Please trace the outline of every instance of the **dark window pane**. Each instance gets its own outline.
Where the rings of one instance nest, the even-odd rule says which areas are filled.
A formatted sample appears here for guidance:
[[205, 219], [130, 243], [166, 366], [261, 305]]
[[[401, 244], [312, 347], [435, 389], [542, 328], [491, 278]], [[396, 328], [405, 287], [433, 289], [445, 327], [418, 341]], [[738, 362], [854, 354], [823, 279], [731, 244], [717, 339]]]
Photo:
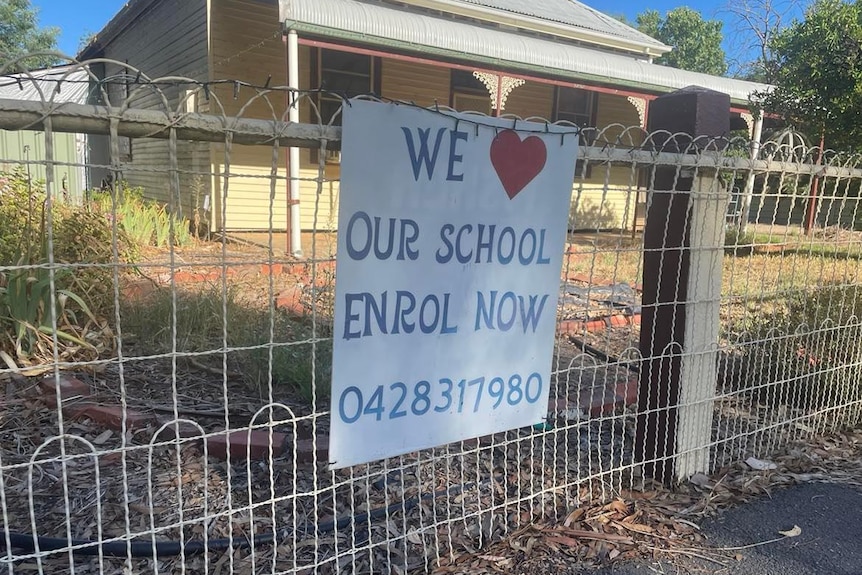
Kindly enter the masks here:
[[566, 114], [590, 115], [592, 106], [592, 94], [586, 91], [577, 89], [562, 87], [559, 91], [558, 112]]
[[351, 97], [363, 94], [371, 93], [369, 76], [358, 76], [326, 71], [324, 69], [322, 80], [322, 89]]
[[487, 89], [483, 83], [474, 76], [471, 71], [453, 69], [451, 72], [451, 83], [453, 91], [465, 90], [468, 91], [479, 91], [486, 92]]
[[371, 72], [371, 60], [370, 56], [339, 51], [327, 50], [322, 50], [321, 57], [322, 63], [322, 67], [324, 71], [330, 70], [370, 76]]
[[320, 105], [321, 120], [323, 124], [328, 124], [332, 121], [332, 125], [339, 126], [342, 124], [342, 115], [339, 113], [337, 118], [333, 122], [332, 120], [339, 111], [342, 106], [342, 101], [338, 100], [322, 99]]
[[321, 50], [321, 88], [349, 97], [370, 93], [372, 89], [371, 82], [371, 72], [372, 68], [371, 57], [352, 53], [327, 50]]

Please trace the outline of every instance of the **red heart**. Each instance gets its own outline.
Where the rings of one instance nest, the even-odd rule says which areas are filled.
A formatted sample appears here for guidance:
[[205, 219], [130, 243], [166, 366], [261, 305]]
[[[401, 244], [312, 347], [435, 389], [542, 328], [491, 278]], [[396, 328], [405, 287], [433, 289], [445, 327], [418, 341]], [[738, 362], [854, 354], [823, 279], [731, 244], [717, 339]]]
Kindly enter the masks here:
[[490, 152], [491, 161], [509, 198], [512, 199], [522, 191], [544, 168], [547, 157], [547, 151], [543, 140], [536, 136], [531, 136], [522, 141], [517, 133], [512, 130], [504, 130], [496, 135], [491, 145]]

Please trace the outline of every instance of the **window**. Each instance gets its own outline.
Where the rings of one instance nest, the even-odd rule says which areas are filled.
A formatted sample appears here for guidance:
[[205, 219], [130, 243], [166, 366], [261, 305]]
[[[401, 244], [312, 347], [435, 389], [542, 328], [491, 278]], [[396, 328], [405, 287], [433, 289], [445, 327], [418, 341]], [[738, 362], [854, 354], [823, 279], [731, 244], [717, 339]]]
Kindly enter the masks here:
[[[380, 59], [365, 55], [342, 51], [320, 49], [312, 51], [311, 74], [314, 85], [333, 94], [321, 93], [317, 100], [322, 122], [338, 126], [342, 125], [342, 116], [334, 117], [342, 105], [342, 97], [353, 97], [365, 94], [379, 93]], [[311, 163], [317, 163], [317, 150], [311, 150]], [[338, 162], [338, 153], [331, 155], [328, 160]], [[315, 122], [318, 118], [312, 117], [310, 121]]]
[[[554, 121], [568, 121], [582, 128], [595, 127], [596, 123], [597, 103], [596, 93], [590, 91], [566, 87], [558, 87], [555, 94]], [[578, 161], [576, 168], [576, 177], [584, 176], [588, 179], [591, 175], [591, 169], [589, 165], [585, 175], [582, 161]], [[592, 144], [581, 134], [580, 145], [587, 145]]]
[[488, 88], [469, 71], [452, 69], [450, 76], [450, 107], [458, 111], [465, 111], [476, 112], [491, 115], [491, 103]]
[[594, 105], [594, 93], [589, 91], [565, 87], [560, 87], [557, 91], [556, 116], [555, 120], [563, 120], [571, 122], [581, 127], [592, 127], [595, 123], [594, 118], [595, 114]]
[[[373, 65], [371, 56], [323, 49], [318, 51], [319, 57], [319, 80], [318, 84], [322, 90], [334, 92], [334, 94], [321, 94], [320, 101], [321, 118], [324, 123], [328, 123], [343, 104], [339, 96], [352, 97], [373, 92]], [[333, 123], [337, 126], [341, 124], [340, 115]]]

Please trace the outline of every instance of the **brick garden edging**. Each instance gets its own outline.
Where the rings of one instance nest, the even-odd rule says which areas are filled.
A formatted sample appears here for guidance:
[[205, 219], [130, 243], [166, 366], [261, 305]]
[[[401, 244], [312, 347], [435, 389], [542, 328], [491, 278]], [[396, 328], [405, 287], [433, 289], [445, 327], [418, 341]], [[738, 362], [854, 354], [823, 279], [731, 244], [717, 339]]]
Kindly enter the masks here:
[[[261, 429], [239, 429], [230, 431], [212, 434], [197, 440], [206, 443], [208, 455], [225, 461], [229, 452], [232, 461], [245, 461], [248, 455], [253, 460], [267, 460], [271, 449], [273, 457], [294, 456], [299, 463], [328, 462], [329, 437], [324, 434], [318, 434], [315, 441], [310, 437], [298, 437], [291, 443], [289, 434]], [[626, 383], [609, 385], [582, 391], [576, 399], [552, 398], [548, 406], [549, 417], [564, 417], [571, 420], [572, 410], [578, 410], [575, 418], [605, 416], [637, 402], [637, 379], [631, 379]], [[123, 409], [119, 404], [97, 402], [93, 401], [89, 385], [69, 374], [60, 373], [59, 384], [63, 414], [70, 419], [79, 420], [88, 419], [98, 426], [118, 432], [122, 431]], [[126, 408], [125, 415], [127, 429], [138, 431], [155, 427], [162, 422], [154, 415]], [[41, 380], [37, 387], [41, 393], [41, 399], [47, 406], [56, 408], [56, 380], [52, 375]], [[184, 429], [181, 425], [179, 430], [167, 428], [158, 437], [158, 441], [171, 441], [176, 433], [189, 439], [200, 436], [196, 430]], [[462, 442], [467, 449], [492, 445], [495, 436], [486, 436]], [[297, 452], [290, 452], [294, 446]]]
[[[309, 311], [302, 303], [304, 287], [330, 285], [335, 271], [335, 260], [315, 262], [315, 277], [312, 283], [312, 263], [291, 261], [223, 267], [192, 266], [169, 273], [159, 273], [154, 280], [146, 279], [132, 281], [122, 287], [124, 296], [135, 298], [147, 297], [153, 291], [171, 283], [198, 283], [219, 281], [223, 278], [242, 274], [289, 275], [296, 279], [296, 283], [276, 295], [275, 306], [299, 317], [307, 315]], [[219, 459], [226, 459], [229, 452], [232, 460], [245, 460], [248, 455], [254, 460], [265, 460], [271, 451], [274, 457], [294, 455], [299, 463], [328, 462], [329, 437], [321, 434], [314, 441], [309, 437], [298, 437], [291, 443], [288, 434], [261, 429], [239, 429], [208, 435], [205, 440], [209, 454]], [[583, 391], [575, 398], [558, 398], [549, 400], [548, 411], [550, 417], [569, 417], [575, 409], [581, 418], [605, 416], [637, 402], [637, 378], [623, 384], [612, 384]], [[121, 432], [124, 411], [120, 404], [105, 404], [93, 401], [89, 385], [69, 374], [62, 373], [59, 378], [63, 415], [73, 420], [88, 419], [98, 426]], [[609, 328], [640, 325], [640, 313], [632, 315], [612, 315], [591, 320], [565, 320], [558, 323], [557, 330], [559, 335], [575, 335], [586, 332], [595, 333]], [[127, 429], [141, 430], [167, 423], [163, 418], [126, 408], [125, 415]], [[57, 408], [55, 378], [49, 375], [39, 383], [42, 399], [48, 407]], [[199, 431], [191, 429], [173, 429], [169, 427], [158, 436], [160, 441], [173, 439], [175, 434], [188, 438], [199, 436]], [[566, 274], [561, 279], [591, 284], [606, 283], [579, 274]], [[491, 445], [495, 437], [488, 436], [463, 442], [466, 448]], [[569, 249], [566, 258], [574, 255]], [[636, 291], [641, 291], [641, 286], [635, 286]], [[296, 453], [290, 453], [295, 445]]]
[[612, 315], [586, 321], [582, 320], [566, 320], [559, 322], [557, 331], [561, 335], [575, 335], [583, 333], [597, 333], [612, 327], [641, 326], [641, 314], [637, 313], [632, 315]]

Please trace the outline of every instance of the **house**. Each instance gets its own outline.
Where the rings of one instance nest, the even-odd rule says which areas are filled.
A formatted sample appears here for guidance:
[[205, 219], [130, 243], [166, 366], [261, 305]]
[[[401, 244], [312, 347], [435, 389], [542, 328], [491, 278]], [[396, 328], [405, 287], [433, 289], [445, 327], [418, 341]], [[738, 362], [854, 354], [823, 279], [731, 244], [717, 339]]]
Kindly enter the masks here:
[[[89, 78], [87, 70], [76, 66], [60, 66], [23, 73], [0, 76], [0, 99], [21, 100], [58, 104], [67, 103], [85, 104], [88, 98]], [[69, 200], [80, 200], [91, 186], [85, 166], [88, 162], [89, 138], [86, 134], [63, 133], [53, 133], [54, 180], [58, 186], [56, 190]], [[5, 131], [0, 129], [0, 170], [10, 171], [22, 166], [33, 181], [46, 180], [46, 145], [44, 132], [28, 130]]]
[[[753, 130], [755, 121], [748, 112], [748, 96], [764, 85], [664, 67], [651, 62], [671, 48], [575, 0], [232, 0], [131, 0], [80, 54], [79, 59], [104, 58], [126, 63], [151, 77], [184, 76], [204, 83], [227, 79], [259, 84], [289, 85], [303, 89], [322, 87], [349, 95], [375, 93], [385, 98], [494, 114], [562, 120], [603, 129], [606, 142], [628, 137], [635, 146], [643, 134], [622, 127], [645, 127], [651, 100], [662, 94], [694, 84], [729, 94], [732, 104], [733, 128]], [[291, 178], [270, 209], [270, 180], [272, 149], [233, 146], [230, 171], [243, 174], [231, 178], [227, 205], [221, 206], [219, 173], [223, 170], [224, 145], [181, 143], [177, 153], [187, 171], [216, 174], [204, 181], [180, 177], [183, 203], [191, 202], [189, 188], [212, 196], [213, 229], [254, 230], [291, 228], [295, 253], [299, 230], [337, 228], [338, 182], [326, 182], [316, 210], [317, 151], [295, 150], [282, 155], [280, 169]], [[606, 181], [605, 171], [582, 166], [573, 187], [572, 228], [626, 228], [633, 225], [640, 198], [632, 170], [612, 168]], [[135, 167], [155, 166], [167, 156], [166, 142], [134, 141], [124, 176], [154, 198], [167, 199], [167, 174]], [[169, 104], [200, 112], [223, 113], [202, 98], [193, 98], [180, 87], [165, 88]], [[227, 115], [237, 114], [247, 99], [231, 97], [232, 85], [212, 85]], [[319, 94], [314, 97], [326, 122], [341, 103], [338, 99]], [[130, 94], [135, 107], [163, 106], [151, 91]], [[274, 111], [262, 100], [243, 110], [243, 115], [271, 119]], [[289, 118], [317, 122], [307, 97]], [[325, 158], [327, 179], [337, 179], [339, 172], [337, 153]], [[95, 74], [109, 77], [123, 75], [123, 68], [106, 62]]]

